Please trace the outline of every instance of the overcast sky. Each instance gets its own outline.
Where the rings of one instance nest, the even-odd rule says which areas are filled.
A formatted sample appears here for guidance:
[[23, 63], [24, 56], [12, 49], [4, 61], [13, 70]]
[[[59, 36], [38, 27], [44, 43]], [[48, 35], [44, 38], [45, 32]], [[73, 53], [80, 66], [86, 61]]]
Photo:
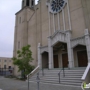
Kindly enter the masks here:
[[0, 0], [0, 57], [12, 57], [13, 55], [13, 49], [14, 37], [14, 33], [15, 19], [15, 13], [21, 9], [21, 1], [23, 0]]

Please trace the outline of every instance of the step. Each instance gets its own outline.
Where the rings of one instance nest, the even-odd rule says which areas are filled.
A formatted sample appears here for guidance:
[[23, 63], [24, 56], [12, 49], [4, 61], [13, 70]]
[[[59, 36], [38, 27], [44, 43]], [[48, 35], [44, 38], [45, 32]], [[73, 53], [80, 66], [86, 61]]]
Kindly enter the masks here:
[[[41, 71], [39, 71], [40, 82], [45, 83], [49, 83], [58, 84], [59, 82], [59, 78], [58, 74], [60, 71], [60, 78], [61, 84], [69, 85], [80, 86], [82, 82], [81, 78], [85, 70], [85, 68], [76, 68], [72, 69], [66, 69], [64, 70], [65, 72], [65, 77], [63, 77], [63, 70], [62, 71], [59, 69], [53, 69], [49, 70], [45, 69], [44, 72], [44, 77], [42, 74], [43, 72]], [[30, 78], [30, 82], [31, 81], [37, 82], [37, 72], [35, 75]]]

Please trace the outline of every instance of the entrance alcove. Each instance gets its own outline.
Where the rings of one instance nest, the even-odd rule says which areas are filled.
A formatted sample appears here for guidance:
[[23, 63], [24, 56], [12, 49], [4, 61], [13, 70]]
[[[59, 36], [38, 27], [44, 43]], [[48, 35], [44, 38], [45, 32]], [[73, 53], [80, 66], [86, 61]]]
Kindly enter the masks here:
[[54, 44], [53, 49], [53, 61], [54, 65], [53, 63], [55, 69], [56, 68], [68, 67], [68, 59], [67, 48], [67, 44], [62, 42], [56, 42], [58, 43]]
[[74, 58], [74, 63], [75, 67], [86, 67], [88, 63], [87, 55], [86, 46], [82, 45], [79, 45], [79, 44], [73, 48]]
[[48, 52], [43, 52], [42, 55], [42, 68], [48, 68], [49, 59], [48, 58]]

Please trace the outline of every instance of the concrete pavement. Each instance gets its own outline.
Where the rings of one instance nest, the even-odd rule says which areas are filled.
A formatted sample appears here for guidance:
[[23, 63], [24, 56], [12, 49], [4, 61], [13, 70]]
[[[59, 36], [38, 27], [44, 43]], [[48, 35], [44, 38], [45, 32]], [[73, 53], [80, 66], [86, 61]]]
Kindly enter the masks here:
[[1, 76], [0, 77], [0, 89], [3, 90], [28, 90], [27, 88], [28, 86], [27, 87], [27, 82], [26, 81], [22, 81], [13, 79], [5, 78]]

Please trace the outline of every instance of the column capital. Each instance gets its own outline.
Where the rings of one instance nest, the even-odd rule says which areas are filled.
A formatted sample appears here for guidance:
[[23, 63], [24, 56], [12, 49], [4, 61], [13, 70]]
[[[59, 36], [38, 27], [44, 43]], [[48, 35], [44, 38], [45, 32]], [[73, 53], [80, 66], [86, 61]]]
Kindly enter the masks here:
[[67, 30], [65, 31], [67, 38], [69, 38], [70, 40], [71, 36], [72, 31], [71, 30]]
[[39, 42], [38, 44], [38, 48], [42, 47], [41, 46]]
[[85, 36], [89, 35], [89, 30], [87, 29], [85, 29]]

